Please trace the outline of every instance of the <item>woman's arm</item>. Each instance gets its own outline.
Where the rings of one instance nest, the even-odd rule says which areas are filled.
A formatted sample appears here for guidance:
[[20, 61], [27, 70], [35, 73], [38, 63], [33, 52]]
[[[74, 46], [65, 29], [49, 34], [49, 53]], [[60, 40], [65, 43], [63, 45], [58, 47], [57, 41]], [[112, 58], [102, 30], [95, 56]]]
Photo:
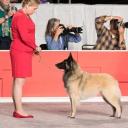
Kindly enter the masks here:
[[69, 42], [73, 42], [77, 43], [81, 41], [81, 37], [79, 33], [74, 34], [70, 33], [66, 35], [66, 40]]
[[28, 27], [29, 25], [27, 20], [29, 20], [24, 16], [19, 16], [17, 20], [17, 23], [16, 23], [18, 31], [20, 35], [21, 39], [26, 46], [27, 44], [27, 46], [32, 48], [34, 51], [36, 49], [35, 38], [35, 32], [29, 32], [29, 28]]

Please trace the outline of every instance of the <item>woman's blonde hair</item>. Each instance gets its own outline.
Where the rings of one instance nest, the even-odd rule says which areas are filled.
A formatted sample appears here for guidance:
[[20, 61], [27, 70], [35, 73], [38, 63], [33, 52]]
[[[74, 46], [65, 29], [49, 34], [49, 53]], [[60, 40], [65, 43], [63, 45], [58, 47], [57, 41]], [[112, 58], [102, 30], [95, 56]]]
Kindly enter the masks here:
[[34, 4], [39, 5], [40, 4], [40, 0], [23, 0], [22, 3], [22, 7], [26, 7], [24, 6], [28, 5], [32, 6], [30, 5], [36, 5]]

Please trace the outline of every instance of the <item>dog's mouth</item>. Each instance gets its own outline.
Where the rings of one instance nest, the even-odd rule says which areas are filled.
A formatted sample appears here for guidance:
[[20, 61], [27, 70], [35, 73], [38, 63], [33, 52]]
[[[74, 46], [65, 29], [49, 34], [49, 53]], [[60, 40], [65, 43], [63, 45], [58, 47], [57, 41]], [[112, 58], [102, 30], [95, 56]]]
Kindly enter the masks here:
[[58, 63], [54, 65], [58, 68], [60, 68], [60, 64]]
[[58, 64], [56, 64], [55, 65], [58, 69]]

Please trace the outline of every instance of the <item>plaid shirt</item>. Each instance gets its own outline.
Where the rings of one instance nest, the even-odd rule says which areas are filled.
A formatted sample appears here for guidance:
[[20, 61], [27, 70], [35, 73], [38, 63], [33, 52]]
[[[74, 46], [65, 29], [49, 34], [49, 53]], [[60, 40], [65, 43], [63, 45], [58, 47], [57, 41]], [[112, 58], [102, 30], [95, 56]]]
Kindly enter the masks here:
[[97, 39], [96, 44], [93, 49], [100, 50], [126, 50], [125, 42], [123, 40], [120, 44], [119, 41], [119, 36], [117, 35], [112, 34], [108, 28], [104, 26], [105, 21], [106, 22], [105, 18], [107, 17], [105, 16], [100, 16], [102, 17], [97, 17], [95, 20], [95, 24], [97, 35]]

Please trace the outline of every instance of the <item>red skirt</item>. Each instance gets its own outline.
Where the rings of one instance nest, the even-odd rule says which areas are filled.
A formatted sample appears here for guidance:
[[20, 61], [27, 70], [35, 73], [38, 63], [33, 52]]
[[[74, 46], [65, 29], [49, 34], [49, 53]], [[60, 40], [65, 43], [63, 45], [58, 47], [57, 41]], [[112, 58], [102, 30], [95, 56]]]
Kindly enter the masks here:
[[33, 53], [31, 52], [26, 52], [15, 50], [11, 50], [10, 52], [11, 60], [12, 72], [12, 76], [16, 78], [18, 78], [31, 77], [32, 75], [32, 59]]

